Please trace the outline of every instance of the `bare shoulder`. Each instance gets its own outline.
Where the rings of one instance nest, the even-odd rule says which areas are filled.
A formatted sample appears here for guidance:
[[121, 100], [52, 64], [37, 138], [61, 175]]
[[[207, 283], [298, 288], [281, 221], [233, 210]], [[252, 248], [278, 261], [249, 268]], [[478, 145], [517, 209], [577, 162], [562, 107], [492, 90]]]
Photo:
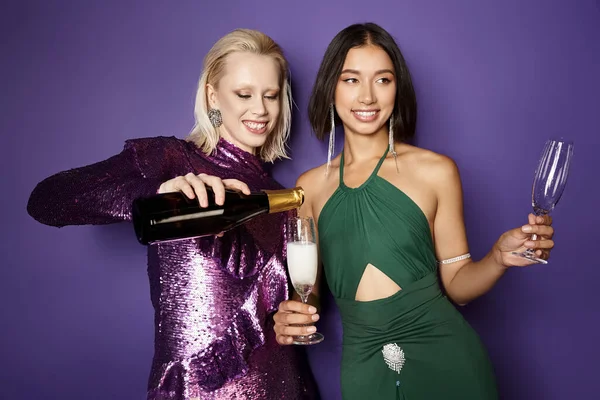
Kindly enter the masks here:
[[326, 165], [322, 165], [317, 167], [316, 167], [306, 171], [299, 176], [297, 180], [297, 185], [310, 190], [312, 187], [321, 185], [325, 177]]
[[314, 216], [318, 218], [321, 209], [339, 185], [339, 168], [340, 158], [338, 154], [338, 157], [334, 158], [329, 168], [329, 172], [327, 174], [327, 163], [306, 171], [297, 179], [297, 186], [303, 187], [305, 194], [305, 204], [309, 204]]
[[458, 167], [453, 159], [445, 155], [429, 150], [409, 145], [403, 144], [399, 153], [405, 163], [407, 163], [413, 171], [417, 174], [419, 178], [436, 186], [441, 185], [446, 185], [449, 183], [455, 183], [460, 180]]
[[302, 187], [306, 190], [313, 192], [319, 192], [333, 183], [336, 184], [338, 183], [339, 170], [341, 157], [339, 155], [331, 160], [331, 164], [329, 168], [329, 172], [327, 174], [327, 165], [326, 163], [308, 170], [301, 174], [297, 180], [297, 185]]

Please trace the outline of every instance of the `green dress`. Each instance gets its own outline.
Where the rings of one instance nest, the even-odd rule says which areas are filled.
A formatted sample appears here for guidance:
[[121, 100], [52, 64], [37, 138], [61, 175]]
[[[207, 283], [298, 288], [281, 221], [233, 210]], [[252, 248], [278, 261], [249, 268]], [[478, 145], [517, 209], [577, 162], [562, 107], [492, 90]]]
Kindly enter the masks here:
[[[421, 209], [403, 192], [377, 174], [387, 154], [387, 150], [370, 177], [358, 188], [348, 188], [343, 181], [344, 154], [341, 158], [339, 186], [323, 208], [318, 222], [320, 249], [327, 281], [339, 307], [343, 328], [341, 375], [343, 400], [437, 400], [485, 400], [498, 398], [493, 370], [487, 354], [476, 333], [440, 290], [437, 273], [437, 265], [429, 224]], [[370, 263], [403, 288], [391, 297], [373, 301], [355, 301], [355, 295], [365, 268]]]

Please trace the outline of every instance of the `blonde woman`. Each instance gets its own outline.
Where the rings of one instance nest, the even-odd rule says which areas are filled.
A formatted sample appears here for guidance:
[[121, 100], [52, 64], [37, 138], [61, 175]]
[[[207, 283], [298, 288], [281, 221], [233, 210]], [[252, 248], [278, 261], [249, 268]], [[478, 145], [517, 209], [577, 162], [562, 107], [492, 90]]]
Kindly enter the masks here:
[[[277, 346], [270, 316], [289, 295], [284, 263], [282, 231], [285, 215], [275, 214], [258, 218], [221, 236], [150, 245], [148, 249], [148, 267], [152, 302], [155, 310], [155, 352], [149, 381], [147, 398], [152, 400], [217, 399], [310, 399], [315, 397], [308, 370], [294, 348]], [[128, 140], [121, 153], [98, 163], [58, 173], [39, 183], [29, 198], [28, 211], [39, 222], [54, 226], [113, 223], [131, 219], [130, 206], [136, 197], [180, 190], [206, 206], [207, 197], [205, 185], [211, 186], [219, 203], [223, 203], [224, 187], [243, 191], [281, 188], [263, 169], [263, 164], [285, 157], [285, 143], [290, 129], [291, 99], [287, 62], [279, 46], [269, 37], [258, 31], [239, 29], [221, 38], [206, 55], [196, 97], [194, 128], [185, 141], [170, 136]]]

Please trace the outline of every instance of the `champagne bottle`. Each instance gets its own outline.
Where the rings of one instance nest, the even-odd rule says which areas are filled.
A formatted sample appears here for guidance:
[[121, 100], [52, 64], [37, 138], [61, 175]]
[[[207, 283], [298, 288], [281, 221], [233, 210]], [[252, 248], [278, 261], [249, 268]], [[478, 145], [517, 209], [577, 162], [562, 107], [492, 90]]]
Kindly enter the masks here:
[[213, 235], [232, 229], [261, 214], [282, 212], [300, 207], [304, 201], [304, 191], [300, 186], [293, 189], [267, 190], [252, 193], [248, 195], [232, 190], [225, 190], [225, 200], [223, 205], [217, 205], [214, 200], [214, 193], [210, 187], [206, 187], [209, 206], [201, 208], [197, 198], [191, 199], [181, 192], [164, 193], [145, 198], [139, 198], [134, 201], [132, 207], [132, 216], [134, 228], [138, 241], [145, 245], [159, 242]]

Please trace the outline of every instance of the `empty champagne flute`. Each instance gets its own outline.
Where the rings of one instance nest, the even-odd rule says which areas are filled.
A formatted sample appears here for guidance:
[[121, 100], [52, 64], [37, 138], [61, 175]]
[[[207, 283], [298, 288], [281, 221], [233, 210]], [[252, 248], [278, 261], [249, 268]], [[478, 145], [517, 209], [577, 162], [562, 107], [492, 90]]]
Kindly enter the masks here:
[[[549, 214], [554, 208], [562, 196], [566, 184], [573, 153], [573, 142], [564, 140], [548, 140], [545, 145], [535, 173], [532, 190], [532, 205], [535, 216], [541, 216]], [[535, 252], [530, 248], [523, 252], [513, 252], [512, 254], [517, 255], [532, 261], [539, 263], [547, 264], [547, 261], [535, 256]], [[530, 240], [536, 240], [537, 236], [533, 234]]]
[[[287, 257], [289, 274], [294, 288], [300, 297], [303, 303], [306, 303], [315, 283], [317, 274], [318, 264], [318, 254], [316, 240], [314, 219], [311, 217], [291, 217], [287, 223]], [[316, 332], [308, 335], [294, 336], [292, 344], [309, 345], [321, 342], [325, 338], [322, 334]]]

